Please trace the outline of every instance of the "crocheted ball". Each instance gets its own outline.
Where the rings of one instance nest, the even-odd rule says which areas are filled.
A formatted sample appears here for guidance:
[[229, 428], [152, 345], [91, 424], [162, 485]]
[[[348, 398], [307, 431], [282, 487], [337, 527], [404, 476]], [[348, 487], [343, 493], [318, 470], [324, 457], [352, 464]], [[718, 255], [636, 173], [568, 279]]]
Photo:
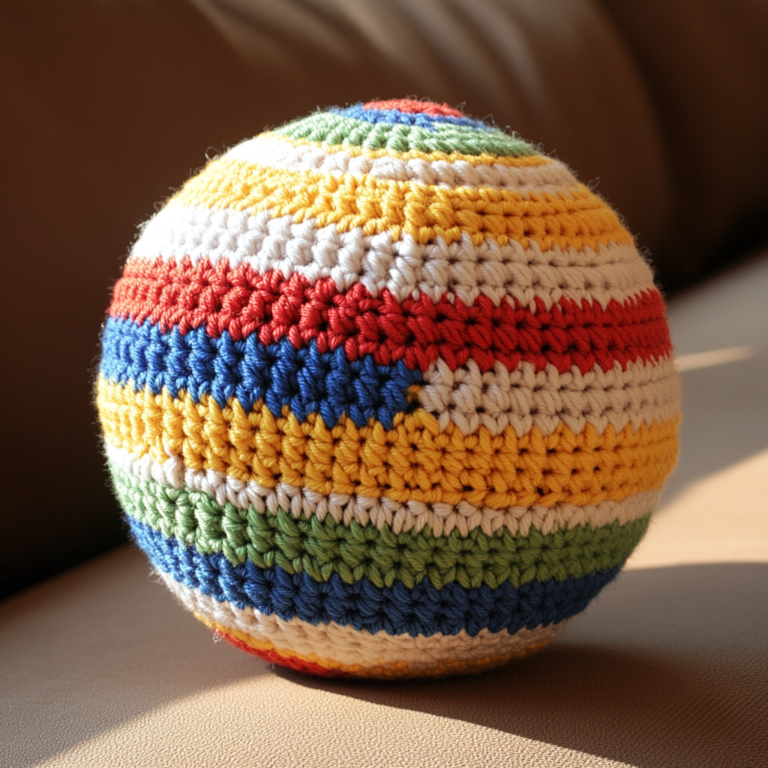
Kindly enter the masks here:
[[177, 598], [221, 637], [271, 662], [320, 675], [386, 677], [439, 675], [485, 669], [545, 645], [616, 576], [646, 531], [678, 449], [680, 395], [662, 298], [648, 268], [616, 214], [565, 167], [518, 138], [441, 104], [399, 100], [328, 109], [247, 140], [206, 165], [144, 226], [118, 281], [105, 327], [97, 397], [111, 475], [134, 537]]

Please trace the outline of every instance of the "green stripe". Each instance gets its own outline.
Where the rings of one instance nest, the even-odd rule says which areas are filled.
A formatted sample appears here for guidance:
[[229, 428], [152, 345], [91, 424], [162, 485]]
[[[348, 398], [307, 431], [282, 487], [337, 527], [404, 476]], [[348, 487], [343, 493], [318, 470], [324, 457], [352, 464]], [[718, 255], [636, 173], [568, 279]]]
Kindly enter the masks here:
[[220, 506], [213, 497], [201, 491], [171, 488], [155, 481], [146, 481], [111, 465], [116, 493], [126, 513], [168, 536], [194, 546], [202, 554], [221, 553], [234, 565], [250, 560], [262, 569], [277, 565], [292, 574], [304, 570], [316, 581], [326, 581], [336, 572], [349, 584], [367, 576], [377, 587], [390, 586], [398, 579], [410, 588], [427, 577], [437, 589], [455, 580], [467, 589], [485, 584], [494, 589], [507, 580], [516, 588], [530, 581], [564, 580], [619, 566], [626, 560], [647, 530], [650, 514], [627, 524], [614, 523], [596, 528], [586, 525], [560, 529], [546, 535], [532, 528], [526, 537], [503, 528], [490, 536], [477, 527], [463, 538], [456, 529], [448, 536], [435, 536], [428, 528], [396, 534], [386, 525], [380, 530], [371, 524], [363, 526], [353, 520], [349, 525], [336, 523], [329, 515], [322, 521], [315, 516], [295, 518], [290, 513], [262, 514], [250, 507], [244, 511], [228, 503]]
[[479, 155], [485, 153], [509, 157], [536, 155], [536, 149], [516, 135], [509, 135], [495, 128], [485, 131], [445, 123], [437, 126], [435, 132], [417, 126], [382, 124], [374, 124], [335, 114], [321, 112], [291, 122], [273, 131], [293, 138], [321, 142], [331, 145], [361, 146], [367, 149], [386, 149], [399, 152], [418, 150], [425, 152], [456, 152], [468, 155]]

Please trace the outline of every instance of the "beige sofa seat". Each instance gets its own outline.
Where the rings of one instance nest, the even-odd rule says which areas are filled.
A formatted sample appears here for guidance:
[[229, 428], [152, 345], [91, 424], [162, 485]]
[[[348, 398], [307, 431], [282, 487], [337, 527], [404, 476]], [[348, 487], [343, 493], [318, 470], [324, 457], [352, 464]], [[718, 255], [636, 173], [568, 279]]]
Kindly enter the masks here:
[[[768, 210], [768, 56], [768, 4], [751, 1], [693, 0], [569, 0], [204, 0], [6, 0], [0, 29], [0, 145], [4, 150], [0, 188], [0, 314], [4, 330], [0, 396], [5, 434], [13, 436], [1, 464], [5, 493], [0, 514], [0, 596], [5, 597], [124, 541], [116, 504], [104, 477], [91, 398], [92, 371], [98, 356], [99, 330], [121, 263], [140, 222], [210, 156], [264, 129], [325, 105], [415, 95], [445, 102], [514, 129], [568, 163], [622, 213], [641, 247], [650, 249], [656, 270], [667, 290], [700, 274], [713, 249], [724, 242], [740, 253], [749, 237], [743, 220]], [[35, 541], [34, 558], [19, 542]], [[42, 480], [50, 492], [29, 493]]]
[[672, 302], [669, 315], [684, 374], [685, 415], [681, 463], [648, 535], [624, 572], [546, 651], [502, 669], [473, 677], [395, 684], [319, 680], [274, 667], [213, 639], [211, 633], [177, 606], [138, 551], [125, 547], [7, 601], [0, 608], [0, 765], [27, 768], [34, 766], [457, 766], [733, 766], [765, 766], [768, 749], [768, 403], [768, 252], [761, 258]]

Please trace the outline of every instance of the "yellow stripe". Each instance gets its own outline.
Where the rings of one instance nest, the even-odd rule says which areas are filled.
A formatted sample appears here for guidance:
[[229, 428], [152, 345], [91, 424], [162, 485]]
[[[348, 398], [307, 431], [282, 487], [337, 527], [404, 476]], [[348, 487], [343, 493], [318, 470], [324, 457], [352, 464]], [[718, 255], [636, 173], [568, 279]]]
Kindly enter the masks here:
[[380, 665], [365, 666], [358, 664], [345, 664], [337, 660], [310, 654], [302, 654], [289, 649], [279, 647], [265, 641], [258, 640], [236, 629], [230, 628], [208, 619], [199, 613], [193, 612], [195, 617], [215, 632], [232, 636], [249, 647], [261, 651], [273, 651], [281, 656], [315, 664], [329, 670], [336, 670], [359, 677], [376, 678], [433, 677], [482, 671], [505, 664], [513, 659], [526, 656], [542, 648], [550, 642], [550, 638], [513, 652], [471, 660], [455, 660], [447, 659], [424, 665], [414, 664], [403, 661]]
[[274, 217], [293, 216], [296, 222], [315, 218], [318, 227], [335, 225], [340, 233], [360, 228], [367, 237], [387, 231], [396, 239], [407, 233], [420, 243], [429, 243], [439, 236], [450, 244], [469, 234], [477, 246], [488, 238], [504, 245], [513, 240], [527, 248], [534, 241], [544, 250], [554, 247], [593, 248], [611, 243], [632, 243], [632, 239], [612, 210], [583, 184], [568, 190], [568, 195], [534, 194], [524, 197], [516, 191], [483, 187], [446, 187], [347, 174], [338, 176], [316, 172], [269, 168], [239, 160], [220, 159], [209, 164], [203, 172], [189, 181], [172, 200], [172, 204], [234, 210], [269, 211]]
[[609, 425], [600, 435], [591, 424], [577, 435], [562, 424], [546, 437], [537, 427], [519, 438], [511, 426], [495, 437], [483, 426], [472, 435], [464, 435], [453, 423], [441, 432], [436, 417], [423, 410], [396, 416], [391, 431], [374, 421], [361, 429], [345, 416], [330, 430], [317, 413], [301, 423], [286, 407], [278, 419], [260, 401], [247, 413], [234, 397], [223, 410], [211, 396], [203, 395], [197, 404], [188, 393], [175, 400], [166, 389], [156, 396], [148, 389], [125, 388], [102, 379], [98, 380], [97, 403], [106, 441], [139, 457], [148, 453], [161, 462], [170, 454], [180, 456], [189, 469], [211, 470], [273, 489], [280, 482], [326, 494], [336, 493], [426, 503], [469, 504], [496, 509], [567, 503], [579, 506], [617, 500], [660, 487], [676, 462], [678, 418], [645, 424], [636, 432], [628, 425], [618, 433]]
[[485, 153], [478, 155], [468, 155], [457, 152], [448, 153], [440, 152], [425, 152], [418, 150], [410, 150], [406, 152], [399, 152], [385, 148], [373, 150], [358, 146], [347, 146], [343, 144], [327, 144], [323, 142], [292, 138], [284, 134], [273, 132], [265, 132], [253, 138], [258, 139], [277, 139], [287, 144], [295, 147], [304, 146], [314, 147], [322, 150], [326, 154], [331, 154], [342, 151], [352, 157], [363, 156], [375, 159], [381, 157], [390, 157], [403, 160], [419, 159], [428, 162], [438, 161], [451, 163], [458, 162], [465, 162], [472, 165], [499, 165], [507, 167], [532, 167], [553, 164], [552, 159], [542, 155], [531, 155], [516, 157], [508, 157]]

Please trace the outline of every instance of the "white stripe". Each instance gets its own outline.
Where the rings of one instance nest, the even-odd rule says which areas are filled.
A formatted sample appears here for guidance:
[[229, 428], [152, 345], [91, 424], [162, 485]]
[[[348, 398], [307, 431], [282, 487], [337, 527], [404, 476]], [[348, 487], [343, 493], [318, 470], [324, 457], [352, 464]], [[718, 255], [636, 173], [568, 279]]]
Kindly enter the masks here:
[[386, 524], [396, 533], [428, 527], [435, 536], [448, 535], [456, 528], [465, 537], [473, 529], [480, 528], [489, 536], [502, 527], [527, 536], [532, 526], [546, 535], [560, 528], [589, 524], [597, 528], [615, 522], [622, 524], [635, 520], [653, 511], [658, 506], [661, 490], [655, 490], [641, 493], [618, 502], [608, 501], [582, 506], [561, 503], [554, 506], [511, 507], [498, 510], [475, 506], [463, 501], [456, 505], [442, 503], [428, 504], [413, 501], [403, 504], [391, 499], [338, 494], [324, 495], [311, 490], [281, 483], [275, 488], [267, 488], [254, 481], [246, 482], [212, 470], [196, 470], [185, 466], [182, 457], [170, 454], [164, 462], [158, 462], [148, 453], [138, 457], [126, 450], [106, 443], [105, 449], [108, 460], [123, 471], [145, 480], [153, 480], [172, 488], [188, 488], [209, 494], [221, 505], [228, 503], [239, 509], [254, 508], [258, 513], [288, 511], [295, 517], [315, 515], [322, 521], [329, 514], [336, 522], [348, 525], [354, 520], [363, 526], [371, 524], [380, 529]]
[[567, 622], [531, 629], [522, 629], [514, 634], [503, 632], [493, 633], [483, 628], [475, 637], [469, 636], [464, 629], [456, 635], [435, 634], [431, 636], [389, 635], [383, 630], [374, 634], [364, 630], [360, 631], [334, 623], [314, 625], [296, 618], [286, 621], [272, 615], [265, 615], [249, 607], [242, 609], [228, 602], [220, 602], [178, 582], [168, 575], [158, 571], [164, 582], [185, 608], [221, 625], [238, 630], [260, 641], [304, 655], [314, 654], [349, 665], [359, 664], [368, 667], [403, 662], [410, 665], [427, 667], [445, 660], [469, 661], [521, 651], [529, 645], [551, 639], [559, 634]]
[[508, 295], [535, 313], [538, 301], [547, 309], [562, 298], [595, 301], [605, 308], [611, 300], [622, 302], [644, 290], [654, 290], [652, 272], [633, 245], [623, 244], [580, 249], [555, 247], [544, 251], [532, 240], [528, 249], [513, 241], [503, 246], [489, 239], [476, 246], [468, 235], [448, 246], [442, 238], [428, 244], [419, 244], [409, 234], [394, 242], [389, 231], [366, 238], [360, 228], [340, 234], [335, 225], [317, 228], [314, 218], [295, 224], [292, 216], [273, 218], [267, 210], [255, 214], [227, 209], [217, 211], [202, 207], [184, 207], [170, 203], [146, 223], [132, 249], [131, 259], [181, 260], [188, 257], [194, 264], [205, 257], [215, 264], [224, 258], [233, 266], [247, 264], [260, 274], [277, 269], [286, 277], [298, 272], [311, 283], [330, 276], [340, 292], [360, 282], [376, 297], [386, 287], [399, 301], [423, 293], [436, 302], [444, 293], [470, 304], [480, 295], [488, 296], [496, 305]]
[[571, 197], [574, 190], [582, 185], [562, 162], [556, 161], [539, 166], [517, 167], [500, 164], [475, 164], [462, 160], [427, 160], [423, 158], [403, 158], [388, 156], [372, 157], [364, 154], [354, 155], [342, 150], [329, 152], [319, 145], [295, 144], [283, 137], [267, 134], [248, 140], [229, 150], [222, 159], [237, 160], [277, 169], [318, 172], [334, 176], [349, 175], [358, 178], [369, 176], [378, 179], [416, 182], [450, 188], [464, 186], [511, 190], [527, 197], [532, 193], [541, 196], [546, 194]]
[[625, 371], [617, 361], [607, 373], [598, 366], [583, 375], [576, 366], [562, 375], [553, 364], [538, 372], [532, 363], [523, 363], [513, 372], [497, 361], [492, 371], [482, 373], [474, 360], [453, 372], [443, 359], [433, 363], [424, 375], [426, 385], [417, 392], [420, 406], [437, 417], [441, 429], [446, 429], [450, 423], [456, 424], [463, 434], [476, 434], [482, 424], [494, 435], [501, 434], [507, 426], [512, 426], [518, 436], [528, 434], [535, 425], [545, 435], [551, 434], [562, 423], [578, 435], [590, 423], [601, 435], [610, 424], [618, 433], [629, 423], [636, 432], [641, 425], [669, 419], [679, 415], [681, 399], [680, 379], [672, 358], [650, 363], [629, 363]]

